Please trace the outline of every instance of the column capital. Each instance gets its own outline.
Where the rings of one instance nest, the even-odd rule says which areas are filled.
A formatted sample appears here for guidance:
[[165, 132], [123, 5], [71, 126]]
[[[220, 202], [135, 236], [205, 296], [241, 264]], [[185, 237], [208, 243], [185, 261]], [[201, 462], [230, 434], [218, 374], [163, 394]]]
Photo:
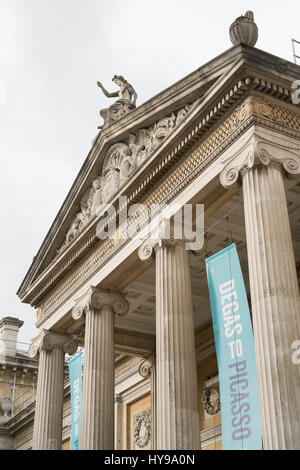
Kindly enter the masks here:
[[155, 356], [156, 355], [152, 355], [146, 359], [140, 364], [138, 372], [141, 377], [146, 378], [150, 377], [153, 369], [155, 366], [156, 361]]
[[158, 227], [156, 232], [151, 236], [145, 240], [139, 248], [138, 253], [139, 259], [144, 262], [148, 261], [155, 258], [155, 254], [159, 249], [167, 247], [174, 247], [179, 244], [184, 245], [187, 249], [187, 247], [192, 241], [183, 236], [183, 226], [178, 226], [180, 227], [174, 225], [174, 220], [163, 219], [160, 223]]
[[105, 308], [111, 310], [113, 314], [115, 314], [118, 316], [122, 316], [128, 313], [129, 308], [129, 304], [125, 296], [119, 293], [114, 291], [106, 290], [100, 288], [90, 287], [87, 293], [80, 298], [74, 307], [72, 311], [72, 315], [73, 319], [77, 320], [81, 318], [85, 314], [90, 311], [100, 311]]
[[293, 145], [287, 145], [283, 143], [270, 140], [270, 138], [255, 132], [248, 140], [234, 155], [230, 157], [230, 161], [227, 160], [223, 169], [220, 174], [220, 180], [223, 187], [227, 189], [234, 189], [242, 184], [242, 178], [247, 172], [256, 167], [266, 167], [271, 165], [280, 168], [288, 179], [300, 181], [300, 148]]
[[122, 398], [121, 394], [116, 394], [114, 398], [114, 402], [117, 403], [122, 403]]
[[148, 261], [155, 258], [155, 255], [157, 251], [161, 248], [166, 247], [174, 247], [180, 241], [176, 240], [167, 240], [160, 238], [150, 238], [146, 240], [145, 240], [141, 246], [139, 247], [138, 254], [140, 260], [144, 262]]
[[36, 358], [41, 351], [50, 351], [56, 348], [60, 348], [66, 353], [72, 355], [76, 352], [78, 347], [78, 343], [73, 338], [69, 336], [56, 333], [44, 329], [32, 342], [29, 348], [28, 354], [30, 358]]

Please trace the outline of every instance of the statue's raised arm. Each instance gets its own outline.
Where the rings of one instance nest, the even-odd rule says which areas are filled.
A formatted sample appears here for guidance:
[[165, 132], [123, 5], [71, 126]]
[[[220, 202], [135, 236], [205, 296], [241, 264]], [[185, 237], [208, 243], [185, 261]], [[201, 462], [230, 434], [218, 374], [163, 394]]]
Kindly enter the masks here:
[[107, 91], [101, 83], [101, 82], [98, 81], [97, 83], [98, 87], [100, 87], [102, 90], [105, 96], [109, 98], [113, 97], [117, 97], [119, 96], [118, 92], [114, 92], [110, 93]]
[[119, 75], [115, 75], [112, 80], [120, 87], [119, 91], [110, 93], [104, 87], [101, 82], [98, 81], [97, 84], [102, 90], [105, 96], [109, 98], [115, 97], [119, 98], [115, 103], [108, 108], [100, 111], [100, 115], [104, 120], [103, 126], [99, 126], [98, 129], [106, 128], [111, 124], [119, 119], [125, 114], [136, 107], [137, 94], [132, 85], [127, 82], [123, 77]]

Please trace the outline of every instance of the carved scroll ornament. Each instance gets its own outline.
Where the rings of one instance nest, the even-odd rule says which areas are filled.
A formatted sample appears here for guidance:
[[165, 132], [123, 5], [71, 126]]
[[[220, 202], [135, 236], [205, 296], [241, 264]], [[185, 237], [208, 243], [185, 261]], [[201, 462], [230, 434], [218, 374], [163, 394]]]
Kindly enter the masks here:
[[129, 309], [129, 304], [125, 297], [117, 292], [108, 291], [101, 289], [91, 287], [88, 291], [82, 298], [78, 300], [72, 311], [72, 316], [74, 320], [78, 320], [82, 318], [84, 314], [85, 314], [92, 310], [101, 311], [101, 309], [108, 309], [114, 314], [118, 316], [122, 316], [127, 314]]
[[39, 336], [34, 339], [29, 348], [28, 352], [29, 358], [36, 358], [41, 351], [50, 351], [55, 348], [59, 348], [70, 355], [73, 355], [77, 351], [78, 345], [77, 341], [70, 336], [54, 333], [48, 330], [43, 330]]
[[224, 167], [220, 175], [220, 180], [223, 187], [227, 189], [233, 189], [237, 186], [241, 185], [243, 175], [247, 172], [256, 167], [265, 167], [272, 165], [282, 169], [287, 179], [294, 180], [300, 180], [300, 148], [295, 146], [291, 147], [281, 143], [277, 143], [267, 139], [259, 134], [255, 134], [230, 160]]

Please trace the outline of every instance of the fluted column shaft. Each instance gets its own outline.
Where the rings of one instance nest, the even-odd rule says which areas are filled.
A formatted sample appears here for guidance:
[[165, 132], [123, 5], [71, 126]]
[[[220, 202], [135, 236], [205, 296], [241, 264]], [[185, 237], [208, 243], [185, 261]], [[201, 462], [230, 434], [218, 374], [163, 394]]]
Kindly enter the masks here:
[[103, 306], [102, 310], [92, 310], [86, 313], [85, 346], [85, 359], [83, 385], [82, 431], [81, 450], [91, 450], [96, 449], [109, 450], [114, 448], [114, 317], [111, 307], [107, 306]]
[[283, 177], [282, 167], [276, 163], [265, 166], [256, 166], [245, 173], [243, 180], [243, 189], [246, 230], [254, 333], [257, 361], [264, 449], [300, 449], [300, 369], [291, 362], [292, 343], [300, 338], [300, 306], [299, 291]]
[[33, 450], [60, 450], [62, 443], [62, 430], [63, 410], [64, 388], [64, 359], [65, 353], [74, 354], [77, 348], [77, 343], [70, 338], [62, 335], [54, 334], [44, 330], [40, 336], [34, 341], [29, 350], [29, 357], [35, 357], [39, 354], [39, 365], [36, 398], [36, 403], [33, 436]]
[[200, 448], [200, 429], [197, 390], [197, 374], [195, 350], [194, 326], [189, 259], [189, 253], [185, 248], [184, 243], [178, 242], [174, 244], [163, 243], [156, 253], [156, 376], [157, 390], [156, 397], [157, 415], [157, 450], [187, 450]]
[[72, 315], [74, 319], [79, 319], [85, 313], [85, 357], [84, 361], [82, 409], [80, 450], [114, 450], [114, 382], [115, 378], [114, 359], [114, 315], [124, 315], [128, 310], [128, 302], [119, 294], [106, 291], [92, 287], [73, 309]]
[[50, 351], [41, 351], [40, 355], [37, 388], [37, 396], [33, 436], [33, 450], [61, 450], [62, 434], [63, 400], [64, 386], [64, 352], [61, 347], [56, 347]]
[[275, 132], [266, 131], [261, 128], [254, 128], [244, 141], [241, 149], [233, 155], [220, 174], [220, 179], [223, 186], [230, 189], [242, 184], [243, 192], [252, 311], [261, 414], [264, 448], [269, 450], [286, 449], [300, 449], [300, 403], [299, 399], [300, 381], [300, 367], [292, 362], [293, 342], [300, 340], [300, 300], [295, 261], [284, 183], [284, 178], [300, 182], [300, 149], [294, 142], [288, 142]]

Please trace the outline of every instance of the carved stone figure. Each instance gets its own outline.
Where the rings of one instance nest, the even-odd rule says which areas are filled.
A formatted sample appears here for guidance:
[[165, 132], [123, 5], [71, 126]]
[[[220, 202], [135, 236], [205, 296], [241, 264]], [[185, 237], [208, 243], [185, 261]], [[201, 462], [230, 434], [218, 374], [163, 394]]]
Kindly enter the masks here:
[[136, 158], [133, 156], [126, 156], [122, 161], [120, 168], [120, 188], [122, 187], [134, 172], [136, 169]]
[[70, 244], [73, 239], [78, 235], [80, 230], [79, 227], [80, 223], [80, 219], [77, 214], [66, 236], [66, 243], [69, 244]]
[[81, 232], [89, 222], [91, 217], [91, 211], [90, 206], [88, 200], [85, 200], [83, 199], [80, 204], [81, 211], [78, 215], [78, 216], [80, 219], [79, 228]]
[[0, 405], [3, 412], [3, 416], [0, 419], [0, 424], [4, 424], [8, 421], [10, 420], [11, 416], [12, 406], [12, 402], [11, 398], [7, 397], [3, 397], [0, 401]]
[[98, 215], [97, 211], [99, 207], [103, 202], [102, 185], [102, 178], [99, 176], [94, 180], [92, 184], [92, 188], [90, 194], [89, 204], [90, 206], [91, 218], [92, 218]]
[[115, 97], [119, 98], [115, 103], [108, 108], [100, 111], [100, 115], [104, 120], [104, 124], [98, 127], [98, 129], [106, 128], [111, 124], [119, 119], [130, 111], [136, 107], [137, 94], [131, 84], [128, 83], [123, 76], [119, 75], [115, 75], [112, 80], [120, 87], [120, 90], [115, 92], [110, 93], [103, 87], [102, 83], [98, 81], [97, 84], [102, 90], [105, 96], [109, 98]]

